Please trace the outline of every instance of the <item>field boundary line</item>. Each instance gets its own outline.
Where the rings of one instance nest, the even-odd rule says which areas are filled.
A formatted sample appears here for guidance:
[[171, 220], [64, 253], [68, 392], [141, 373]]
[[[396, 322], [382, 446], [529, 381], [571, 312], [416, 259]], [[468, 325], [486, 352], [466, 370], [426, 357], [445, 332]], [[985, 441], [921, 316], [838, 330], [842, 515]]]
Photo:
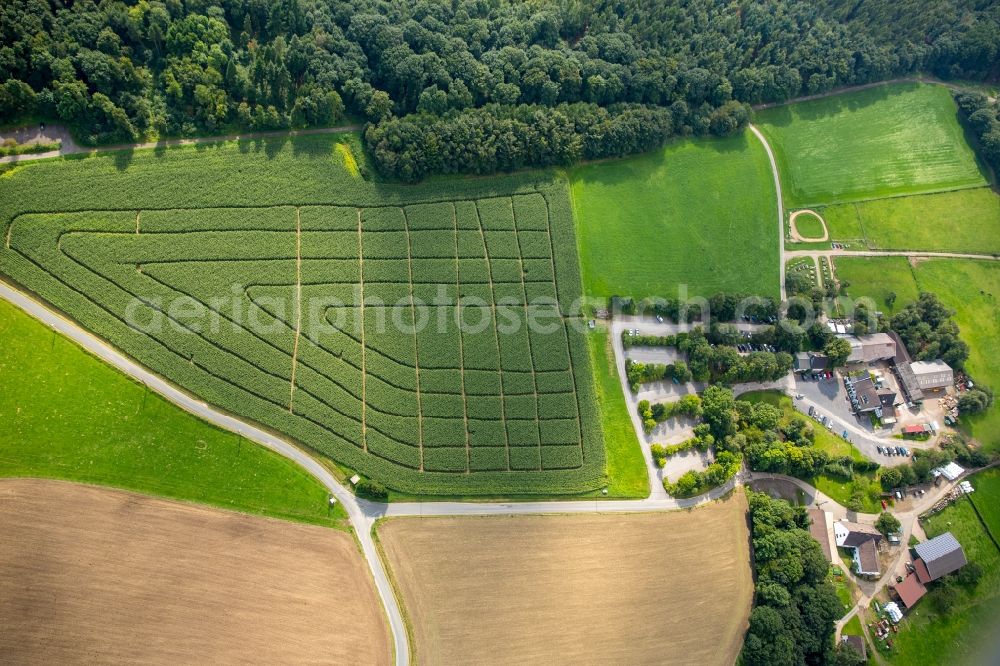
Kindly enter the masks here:
[[357, 214], [358, 248], [359, 270], [359, 309], [360, 331], [361, 363], [361, 426], [362, 450], [367, 454], [366, 409], [366, 355], [365, 332], [364, 285], [363, 231], [362, 226], [362, 208], [356, 208]]
[[490, 290], [491, 300], [490, 307], [493, 320], [493, 329], [498, 361], [497, 373], [498, 371], [500, 393], [499, 394], [501, 407], [500, 416], [503, 432], [507, 471], [511, 471], [510, 462], [510, 445], [506, 419], [503, 362], [499, 340], [498, 323], [496, 309], [496, 294], [492, 274], [492, 260], [485, 239], [485, 233], [479, 208], [479, 200], [473, 200], [474, 206], [485, 258], [487, 263], [487, 270], [489, 277], [488, 283]]
[[[296, 385], [297, 356], [301, 332], [302, 312], [301, 262], [301, 233], [300, 208], [295, 208], [296, 228], [296, 270], [295, 303], [296, 320], [291, 364], [289, 412], [293, 413], [293, 404]], [[138, 216], [137, 218], [137, 234], [138, 232]]]
[[[568, 371], [572, 382], [574, 399], [577, 407], [576, 419], [578, 427], [578, 443], [581, 453], [581, 458], [586, 465], [586, 449], [584, 442], [583, 410], [580, 403], [580, 397], [573, 355], [573, 346], [569, 338], [569, 328], [566, 323], [566, 319], [570, 317], [580, 318], [582, 314], [574, 315], [568, 313], [563, 318], [564, 332], [569, 363]], [[552, 223], [550, 202], [545, 193], [539, 192], [545, 204], [546, 222], [546, 232], [549, 243], [549, 255], [552, 272], [552, 284], [555, 291], [558, 311], [562, 315], [563, 311], [559, 291], [558, 280], [556, 270], [554, 242], [551, 229]], [[605, 443], [602, 431], [601, 438], [601, 450], [605, 451]], [[579, 276], [582, 284], [582, 267], [578, 265]], [[572, 194], [570, 193], [571, 208], [573, 206]], [[574, 248], [578, 253], [578, 245]], [[593, 375], [593, 367], [590, 374]], [[574, 236], [576, 230], [574, 225]], [[594, 381], [591, 376], [590, 381]]]
[[982, 516], [971, 494], [966, 494], [966, 496], [986, 534], [995, 547], [1000, 553], [1000, 544], [993, 534], [991, 529]]
[[460, 262], [460, 258], [458, 238], [457, 211], [456, 204], [451, 203], [454, 234], [455, 264], [456, 278], [455, 310], [458, 318], [457, 324], [459, 336], [459, 371], [463, 404], [464, 437], [466, 456], [466, 473], [471, 472], [471, 455], [468, 416], [468, 403], [465, 385], [464, 333], [462, 324]]
[[531, 362], [531, 373], [534, 392], [534, 397], [533, 395], [536, 433], [538, 437], [538, 469], [543, 471], [542, 454], [542, 437], [539, 416], [539, 392], [531, 339], [531, 333], [529, 324], [530, 316], [527, 302], [528, 298], [524, 278], [524, 263], [521, 242], [517, 222], [517, 217], [514, 206], [514, 199], [510, 196], [509, 203], [515, 238], [518, 250], [518, 263], [520, 275], [520, 284], [523, 297], [523, 309], [525, 317], [526, 334], [528, 355]]
[[419, 348], [419, 338], [416, 331], [416, 311], [415, 307], [412, 262], [412, 247], [410, 229], [408, 221], [408, 217], [405, 206], [398, 206], [403, 218], [404, 230], [406, 235], [407, 251], [408, 283], [409, 300], [411, 311], [411, 321], [414, 327], [413, 339], [414, 357], [415, 387], [418, 433], [417, 441], [420, 459], [419, 471], [424, 472], [423, 422], [422, 405], [420, 386]]
[[140, 234], [140, 224], [141, 210], [136, 210], [135, 230], [135, 234], [138, 235]]

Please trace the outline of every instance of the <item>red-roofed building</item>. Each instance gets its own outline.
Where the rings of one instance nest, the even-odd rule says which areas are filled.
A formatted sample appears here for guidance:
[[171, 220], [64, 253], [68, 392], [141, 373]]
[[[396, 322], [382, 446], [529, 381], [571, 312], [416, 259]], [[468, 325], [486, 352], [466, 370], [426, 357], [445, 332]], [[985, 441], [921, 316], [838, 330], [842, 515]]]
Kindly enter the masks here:
[[909, 609], [913, 607], [916, 603], [921, 598], [926, 594], [927, 590], [916, 574], [910, 573], [903, 582], [895, 585], [895, 592], [904, 605]]
[[927, 584], [932, 580], [925, 564], [922, 559], [918, 558], [913, 562], [916, 576], [921, 584]]

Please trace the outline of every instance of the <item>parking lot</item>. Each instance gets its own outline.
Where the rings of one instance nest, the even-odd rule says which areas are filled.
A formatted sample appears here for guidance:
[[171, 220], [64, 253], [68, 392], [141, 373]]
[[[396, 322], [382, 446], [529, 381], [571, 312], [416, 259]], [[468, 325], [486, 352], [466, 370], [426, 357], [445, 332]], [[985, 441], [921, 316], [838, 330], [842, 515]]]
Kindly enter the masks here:
[[869, 418], [865, 416], [860, 419], [853, 414], [850, 401], [842, 380], [835, 372], [832, 378], [817, 380], [799, 378], [796, 382], [797, 391], [816, 406], [822, 416], [831, 416], [844, 423], [855, 425], [870, 433], [873, 431]]

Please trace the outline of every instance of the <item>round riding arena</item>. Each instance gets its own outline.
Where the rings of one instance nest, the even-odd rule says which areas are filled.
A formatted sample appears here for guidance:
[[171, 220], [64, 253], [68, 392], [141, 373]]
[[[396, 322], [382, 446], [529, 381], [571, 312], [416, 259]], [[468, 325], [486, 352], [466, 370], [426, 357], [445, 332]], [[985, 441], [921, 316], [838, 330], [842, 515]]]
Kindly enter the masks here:
[[[790, 231], [792, 240], [804, 242], [820, 242], [829, 240], [829, 232], [825, 221], [821, 215], [815, 211], [808, 209], [796, 210], [790, 214]], [[817, 220], [822, 230], [821, 235], [807, 235], [800, 232], [797, 225], [801, 223], [805, 226], [814, 226]]]

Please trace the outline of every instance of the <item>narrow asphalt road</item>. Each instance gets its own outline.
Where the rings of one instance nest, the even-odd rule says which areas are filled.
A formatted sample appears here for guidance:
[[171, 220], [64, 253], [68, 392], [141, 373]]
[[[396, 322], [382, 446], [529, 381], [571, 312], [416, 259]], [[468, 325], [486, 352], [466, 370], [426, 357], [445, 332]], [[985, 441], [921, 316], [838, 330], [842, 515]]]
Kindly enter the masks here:
[[296, 463], [322, 483], [345, 508], [371, 572], [388, 618], [395, 649], [395, 663], [399, 666], [409, 665], [409, 650], [405, 625], [400, 608], [373, 539], [372, 530], [376, 520], [383, 517], [408, 516], [553, 514], [608, 512], [642, 512], [686, 509], [721, 498], [742, 482], [740, 473], [724, 485], [702, 495], [686, 499], [669, 498], [659, 484], [660, 492], [641, 500], [581, 500], [522, 502], [415, 502], [384, 504], [358, 498], [338, 482], [329, 471], [308, 453], [276, 435], [217, 410], [156, 375], [141, 365], [119, 352], [107, 343], [41, 302], [0, 280], [0, 297], [79, 345], [89, 352], [183, 409], [212, 424], [238, 434], [275, 452]]
[[[361, 130], [361, 125], [352, 124], [335, 127], [298, 130], [283, 130], [260, 132], [253, 132], [182, 139], [166, 139], [157, 141], [128, 144], [119, 144], [95, 147], [85, 147], [75, 143], [67, 129], [61, 126], [47, 126], [45, 132], [38, 132], [46, 137], [62, 140], [61, 150], [29, 154], [8, 156], [0, 158], [0, 164], [9, 163], [16, 163], [82, 153], [90, 154], [128, 150], [147, 149], [183, 146], [238, 140], [248, 140], [329, 134]], [[30, 132], [29, 128], [19, 128], [18, 133]]]
[[[273, 434], [216, 410], [161, 378], [117, 351], [105, 342], [34, 299], [0, 280], [0, 296], [108, 363], [192, 414], [262, 445], [296, 463], [321, 482], [346, 509], [388, 617], [394, 643], [396, 665], [409, 665], [409, 649], [406, 630], [401, 611], [372, 537], [374, 522], [381, 517], [418, 516], [626, 513], [686, 509], [721, 498], [737, 486], [752, 480], [777, 479], [788, 481], [805, 490], [814, 502], [825, 507], [837, 517], [848, 517], [859, 522], [874, 523], [876, 514], [848, 514], [846, 509], [804, 481], [783, 475], [741, 472], [724, 485], [700, 496], [687, 499], [652, 497], [641, 500], [580, 500], [525, 502], [412, 502], [385, 504], [359, 499], [339, 483], [326, 468], [304, 451]], [[920, 533], [916, 518], [971, 472], [967, 471], [960, 479], [937, 488], [897, 515], [904, 527], [904, 544], [913, 532]], [[857, 581], [863, 594], [858, 606], [863, 606], [882, 587], [889, 584], [906, 559], [906, 550], [901, 548], [893, 563], [877, 582]]]
[[32, 298], [0, 280], [0, 296], [63, 335], [69, 338], [91, 353], [187, 411], [217, 426], [236, 433], [268, 448], [298, 464], [323, 484], [346, 509], [386, 612], [393, 637], [397, 666], [405, 666], [410, 662], [405, 624], [392, 588], [372, 538], [373, 520], [378, 514], [368, 502], [362, 503], [353, 494], [338, 483], [328, 470], [304, 451], [275, 435], [212, 408], [202, 401], [181, 390], [120, 353], [105, 342]]

